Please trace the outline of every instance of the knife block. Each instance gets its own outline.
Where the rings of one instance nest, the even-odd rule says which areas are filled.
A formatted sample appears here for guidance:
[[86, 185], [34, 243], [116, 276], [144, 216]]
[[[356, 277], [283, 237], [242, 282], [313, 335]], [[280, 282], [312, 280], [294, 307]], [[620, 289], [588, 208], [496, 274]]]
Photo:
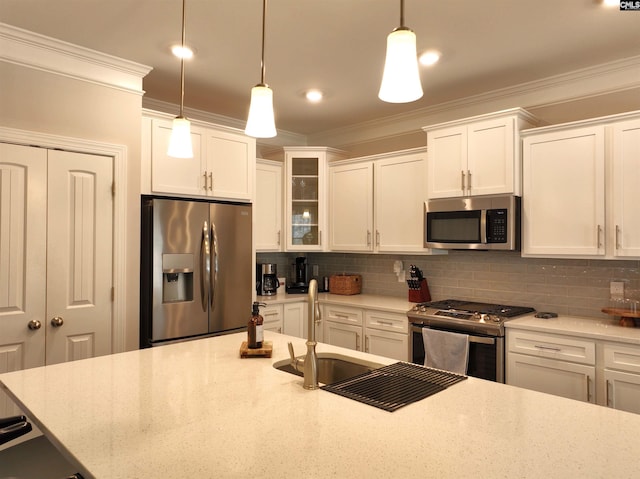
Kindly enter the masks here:
[[[422, 278], [419, 282], [417, 288], [413, 287], [414, 288], [410, 287], [408, 293], [408, 301], [418, 303], [431, 301], [431, 297], [426, 278]], [[412, 281], [418, 281], [417, 279]]]

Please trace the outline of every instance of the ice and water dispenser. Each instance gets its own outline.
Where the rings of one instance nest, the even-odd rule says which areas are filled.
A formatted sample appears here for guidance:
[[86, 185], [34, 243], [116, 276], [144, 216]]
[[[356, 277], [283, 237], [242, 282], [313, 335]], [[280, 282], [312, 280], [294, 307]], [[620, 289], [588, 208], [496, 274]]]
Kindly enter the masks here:
[[163, 290], [163, 303], [171, 303], [189, 301], [193, 301], [194, 261], [194, 256], [191, 254], [162, 254]]

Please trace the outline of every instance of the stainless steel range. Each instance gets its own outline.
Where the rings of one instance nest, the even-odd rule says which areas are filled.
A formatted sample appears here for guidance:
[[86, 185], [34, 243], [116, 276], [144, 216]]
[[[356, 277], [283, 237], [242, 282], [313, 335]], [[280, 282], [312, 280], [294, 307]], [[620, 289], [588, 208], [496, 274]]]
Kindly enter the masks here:
[[410, 343], [410, 355], [412, 362], [423, 365], [425, 353], [422, 332], [422, 328], [428, 328], [461, 333], [469, 335], [469, 354], [468, 375], [504, 383], [504, 324], [507, 320], [536, 311], [530, 307], [502, 305], [451, 299], [447, 300], [416, 304], [407, 314], [411, 327], [412, 337]]

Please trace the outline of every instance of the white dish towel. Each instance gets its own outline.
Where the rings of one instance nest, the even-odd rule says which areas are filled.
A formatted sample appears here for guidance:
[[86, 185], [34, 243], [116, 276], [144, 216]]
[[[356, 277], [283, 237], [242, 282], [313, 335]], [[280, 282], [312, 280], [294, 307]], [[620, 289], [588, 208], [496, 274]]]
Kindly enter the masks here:
[[459, 374], [466, 375], [467, 371], [469, 350], [469, 335], [437, 330], [426, 328], [422, 328], [425, 356], [424, 366], [431, 367]]

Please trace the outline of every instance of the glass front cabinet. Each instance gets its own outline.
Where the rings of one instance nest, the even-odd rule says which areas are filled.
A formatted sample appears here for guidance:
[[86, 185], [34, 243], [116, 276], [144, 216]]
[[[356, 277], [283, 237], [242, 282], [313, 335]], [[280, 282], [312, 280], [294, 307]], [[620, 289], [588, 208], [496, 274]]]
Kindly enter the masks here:
[[286, 179], [286, 225], [287, 251], [323, 251], [328, 249], [328, 235], [326, 230], [327, 220], [327, 162], [346, 158], [345, 153], [336, 149], [324, 147], [285, 147]]

